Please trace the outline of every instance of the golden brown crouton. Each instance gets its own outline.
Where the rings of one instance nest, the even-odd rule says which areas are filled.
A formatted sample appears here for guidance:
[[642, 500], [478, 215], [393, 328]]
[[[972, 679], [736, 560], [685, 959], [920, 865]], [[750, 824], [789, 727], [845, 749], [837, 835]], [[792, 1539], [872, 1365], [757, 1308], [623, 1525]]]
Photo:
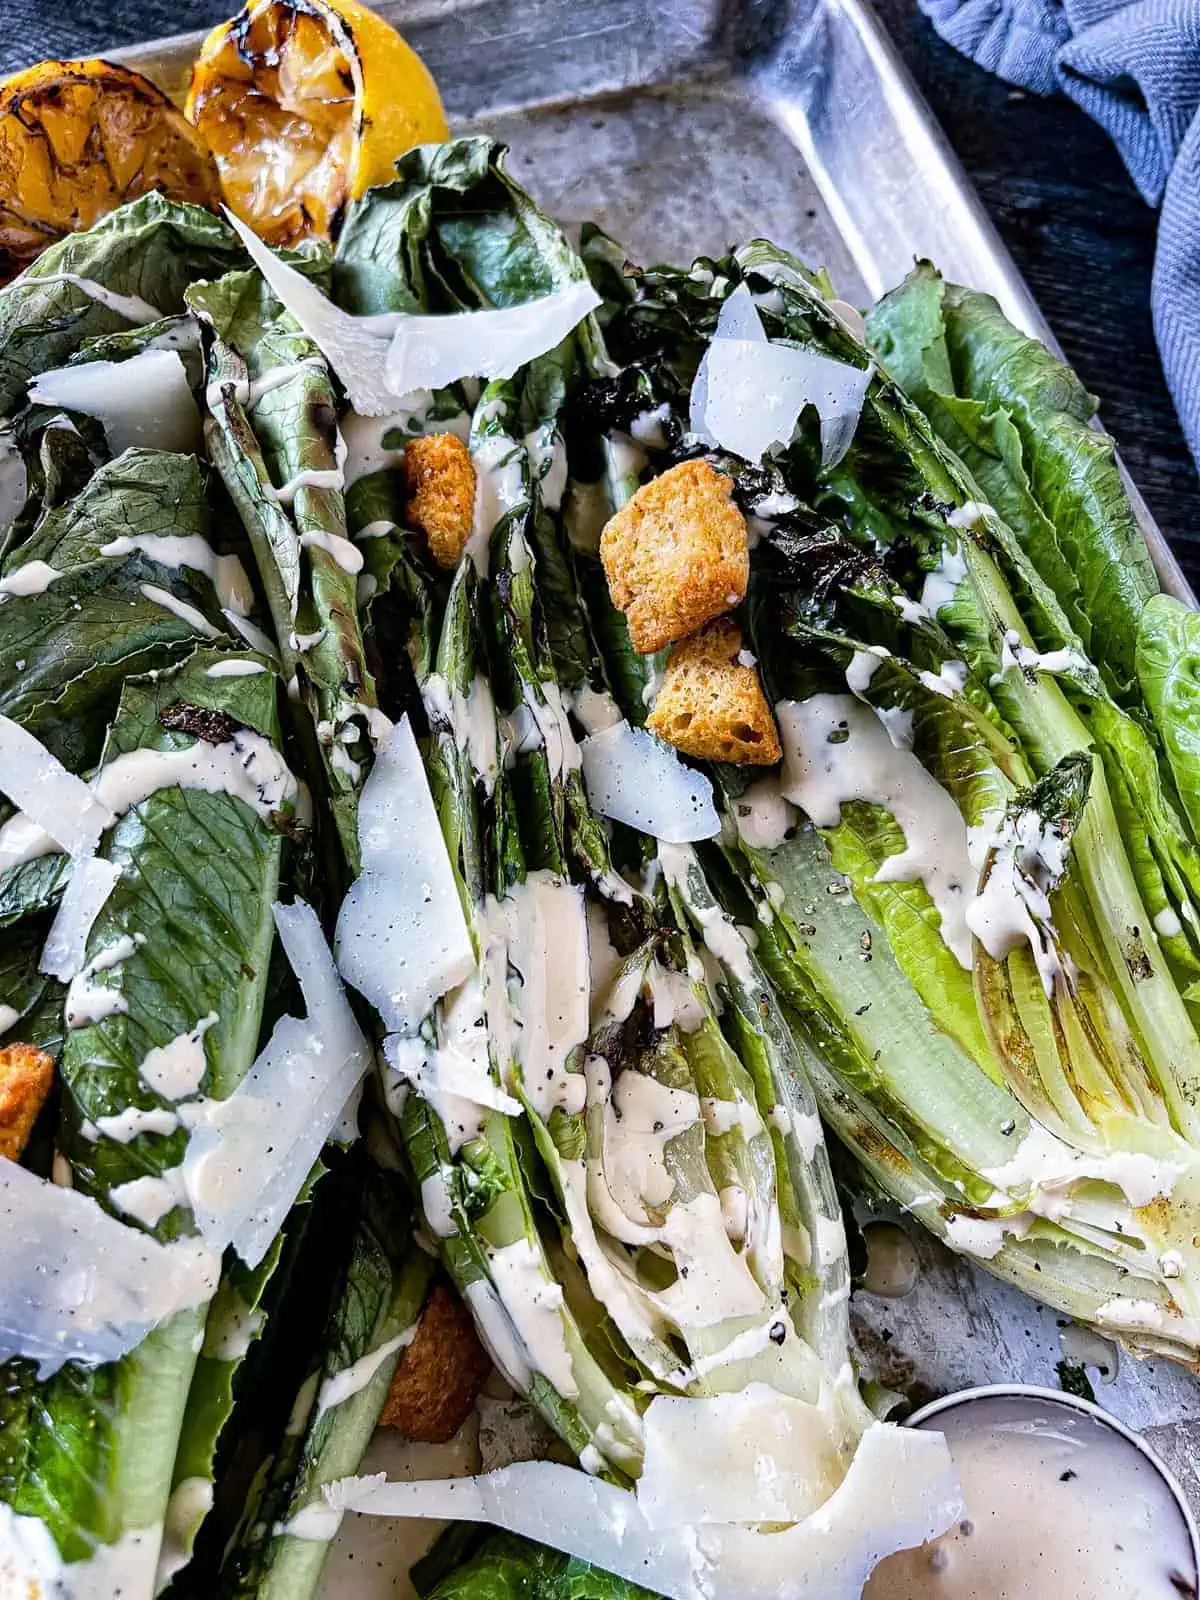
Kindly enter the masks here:
[[645, 485], [608, 521], [601, 535], [600, 552], [614, 605], [625, 612], [634, 649], [649, 654], [687, 635], [740, 602], [745, 595], [749, 570], [747, 526], [731, 497], [732, 482], [703, 461], [684, 461]]
[[0, 1048], [0, 1157], [14, 1161], [18, 1160], [28, 1141], [39, 1112], [49, 1094], [53, 1078], [53, 1057], [32, 1045], [15, 1043]]
[[476, 483], [475, 469], [465, 444], [455, 435], [444, 433], [417, 437], [407, 442], [404, 459], [404, 474], [409, 495], [407, 514], [411, 525], [425, 532], [433, 558], [442, 567], [454, 569], [472, 532]]
[[491, 1362], [480, 1342], [468, 1309], [448, 1286], [436, 1285], [423, 1311], [412, 1343], [406, 1348], [398, 1366], [380, 1420], [382, 1425], [396, 1428], [412, 1441], [442, 1444], [456, 1433], [471, 1411], [478, 1394], [491, 1371]]
[[694, 635], [675, 645], [669, 656], [661, 688], [646, 726], [661, 738], [693, 757], [736, 764], [770, 765], [782, 759], [776, 726], [763, 692], [755, 666], [738, 659], [743, 650], [740, 628], [731, 618], [718, 618]]

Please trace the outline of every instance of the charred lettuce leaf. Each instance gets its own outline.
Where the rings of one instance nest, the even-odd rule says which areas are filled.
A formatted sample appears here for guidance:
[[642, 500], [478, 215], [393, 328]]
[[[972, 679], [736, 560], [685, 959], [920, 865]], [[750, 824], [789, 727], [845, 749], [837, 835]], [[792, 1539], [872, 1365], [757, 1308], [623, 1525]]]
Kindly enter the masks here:
[[[162, 316], [182, 311], [184, 291], [194, 279], [221, 275], [242, 260], [241, 248], [226, 224], [203, 208], [171, 201], [154, 191], [107, 215], [88, 231], [70, 234], [49, 247], [34, 264], [0, 292], [0, 415], [10, 415], [22, 405], [30, 378], [67, 362], [86, 340], [128, 330], [134, 318], [119, 309], [120, 297], [137, 299]], [[99, 294], [70, 281], [71, 277], [99, 287]], [[105, 304], [104, 290], [115, 298]]]

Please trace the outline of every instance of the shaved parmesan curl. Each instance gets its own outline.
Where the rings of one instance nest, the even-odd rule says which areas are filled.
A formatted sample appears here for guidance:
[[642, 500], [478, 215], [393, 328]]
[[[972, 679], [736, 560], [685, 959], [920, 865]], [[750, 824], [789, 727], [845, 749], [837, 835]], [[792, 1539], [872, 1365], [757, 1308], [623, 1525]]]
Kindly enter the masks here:
[[270, 287], [315, 343], [341, 381], [356, 413], [379, 417], [397, 411], [399, 401], [417, 391], [444, 387], [461, 378], [509, 378], [521, 367], [559, 344], [601, 301], [587, 280], [578, 280], [536, 300], [518, 306], [427, 315], [397, 312], [359, 318], [337, 307], [303, 274], [280, 260], [245, 224], [226, 210], [226, 216]]

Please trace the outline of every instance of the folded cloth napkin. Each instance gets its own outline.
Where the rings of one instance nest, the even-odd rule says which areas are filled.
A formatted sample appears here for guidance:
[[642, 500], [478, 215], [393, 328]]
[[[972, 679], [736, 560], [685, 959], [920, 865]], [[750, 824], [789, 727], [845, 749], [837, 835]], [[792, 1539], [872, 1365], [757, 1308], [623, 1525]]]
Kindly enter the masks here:
[[1001, 78], [1041, 94], [1064, 91], [1109, 132], [1144, 200], [1162, 207], [1152, 286], [1153, 319], [1164, 369], [1193, 456], [1200, 464], [1200, 115], [1200, 0], [918, 0], [941, 37]]

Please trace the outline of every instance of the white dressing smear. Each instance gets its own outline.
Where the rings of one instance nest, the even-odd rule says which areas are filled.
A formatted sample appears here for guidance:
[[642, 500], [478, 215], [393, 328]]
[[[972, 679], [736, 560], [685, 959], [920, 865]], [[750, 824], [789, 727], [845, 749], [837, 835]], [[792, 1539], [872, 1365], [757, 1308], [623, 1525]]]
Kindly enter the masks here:
[[[35, 812], [9, 819], [0, 829], [0, 867], [53, 852], [61, 845], [73, 854], [77, 852], [40, 820], [43, 815], [60, 830], [66, 829], [78, 849], [80, 822], [62, 817], [58, 810], [46, 811], [47, 802], [71, 794], [67, 804], [77, 804], [79, 791], [89, 799], [81, 814], [85, 819], [103, 818], [102, 829], [160, 790], [176, 787], [235, 796], [264, 818], [298, 796], [298, 785], [270, 739], [249, 729], [238, 729], [230, 740], [214, 745], [198, 740], [186, 747], [169, 750], [138, 749], [120, 754], [102, 768], [89, 786], [62, 770], [77, 789], [68, 790], [57, 778], [49, 790], [31, 793]], [[0, 756], [4, 754], [6, 731], [0, 718]], [[84, 835], [82, 848], [86, 852], [90, 835]], [[16, 804], [22, 804], [17, 795], [9, 794]]]
[[32, 560], [20, 566], [0, 580], [0, 595], [22, 598], [34, 597], [43, 593], [62, 575], [60, 570], [41, 560]]
[[950, 1409], [936, 1420], [946, 1431], [966, 1502], [966, 1516], [944, 1537], [883, 1562], [867, 1586], [863, 1600], [1123, 1600], [1172, 1600], [1195, 1591], [1196, 1567], [1185, 1520], [1166, 1483], [1143, 1455], [1103, 1420], [1029, 1397], [1001, 1396]]
[[406, 1348], [414, 1339], [418, 1327], [415, 1323], [407, 1329], [368, 1352], [350, 1366], [324, 1379], [317, 1394], [315, 1420], [319, 1420], [326, 1412], [340, 1405], [367, 1386], [390, 1356]]
[[185, 535], [156, 534], [152, 535], [122, 535], [99, 548], [101, 557], [118, 558], [140, 550], [156, 563], [171, 569], [183, 567], [202, 572], [212, 583], [222, 609], [228, 609], [243, 617], [249, 614], [254, 602], [253, 589], [240, 559], [234, 554], [219, 555], [199, 534]]
[[969, 858], [967, 828], [953, 800], [909, 750], [898, 749], [874, 709], [848, 695], [819, 694], [801, 702], [784, 701], [774, 708], [784, 751], [781, 794], [806, 812], [817, 827], [836, 828], [844, 802], [861, 801], [879, 806], [892, 815], [904, 835], [906, 849], [886, 858], [875, 875], [878, 882], [920, 881], [941, 915], [941, 937], [964, 969], [972, 966], [972, 941], [965, 914], [975, 888], [976, 875]]
[[581, 1073], [567, 1071], [572, 1053], [587, 1037], [589, 1026], [588, 926], [582, 888], [538, 870], [510, 889], [503, 901], [489, 896], [480, 919], [481, 960], [489, 974], [488, 1015], [493, 1032], [495, 1057], [506, 1074], [519, 1065], [522, 1083], [535, 1112], [544, 1119], [559, 1105], [573, 1113], [582, 1111], [586, 1087]]

